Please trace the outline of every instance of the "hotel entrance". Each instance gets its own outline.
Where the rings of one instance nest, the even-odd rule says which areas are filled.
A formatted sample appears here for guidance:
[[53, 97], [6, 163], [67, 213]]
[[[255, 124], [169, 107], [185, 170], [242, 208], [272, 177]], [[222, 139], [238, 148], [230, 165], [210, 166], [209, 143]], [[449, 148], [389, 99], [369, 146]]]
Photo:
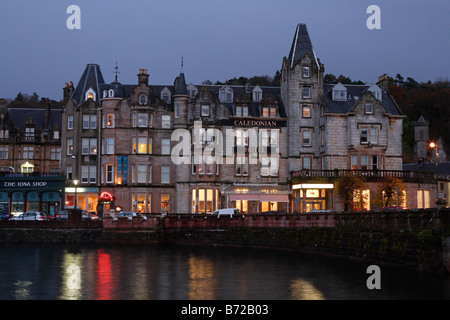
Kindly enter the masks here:
[[305, 213], [309, 212], [313, 210], [333, 210], [333, 184], [296, 184], [292, 186], [293, 192], [291, 202], [291, 213]]

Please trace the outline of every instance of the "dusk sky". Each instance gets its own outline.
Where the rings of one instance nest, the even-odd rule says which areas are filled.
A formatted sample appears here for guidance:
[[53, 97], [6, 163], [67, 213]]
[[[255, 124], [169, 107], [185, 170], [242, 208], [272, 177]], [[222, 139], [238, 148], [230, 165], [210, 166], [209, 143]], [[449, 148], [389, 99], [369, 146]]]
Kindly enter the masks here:
[[[0, 64], [0, 98], [15, 98], [18, 92], [30, 94], [37, 92], [39, 96], [61, 101], [64, 83], [71, 81], [77, 84], [87, 63], [99, 63], [106, 83], [114, 80], [114, 68], [117, 60], [120, 73], [117, 80], [124, 84], [136, 84], [139, 68], [148, 68], [150, 84], [171, 85], [180, 71], [181, 56], [184, 58], [184, 72], [188, 83], [199, 84], [205, 80], [224, 81], [233, 77], [263, 75], [273, 76], [281, 67], [283, 57], [288, 55], [297, 23], [306, 23], [316, 55], [325, 66], [325, 73], [342, 74], [356, 80], [373, 83], [379, 75], [386, 73], [394, 78], [399, 72], [404, 78], [411, 77], [420, 82], [450, 77], [450, 4], [448, 0], [396, 0], [376, 1], [356, 0], [348, 1], [326, 0], [229, 0], [225, 1], [205, 0], [108, 0], [83, 1], [77, 0], [0, 0], [0, 38], [2, 46]], [[365, 12], [370, 5], [378, 5], [381, 11], [381, 29], [369, 30], [365, 23], [371, 15]], [[65, 12], [70, 5], [78, 5], [81, 11], [81, 29], [67, 29], [66, 22], [71, 15]]]

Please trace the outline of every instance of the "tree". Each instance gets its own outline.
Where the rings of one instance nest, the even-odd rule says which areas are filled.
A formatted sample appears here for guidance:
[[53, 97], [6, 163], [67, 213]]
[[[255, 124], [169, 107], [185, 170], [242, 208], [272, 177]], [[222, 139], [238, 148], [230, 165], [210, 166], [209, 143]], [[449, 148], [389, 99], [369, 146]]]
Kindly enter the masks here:
[[385, 180], [374, 197], [373, 202], [376, 206], [381, 207], [393, 207], [400, 206], [404, 203], [405, 199], [405, 188], [402, 180], [398, 178], [393, 177], [387, 178]]
[[336, 185], [337, 193], [341, 196], [344, 209], [344, 211], [348, 211], [350, 209], [359, 208], [363, 207], [360, 205], [365, 199], [366, 195], [362, 191], [366, 189], [366, 185], [365, 180], [361, 177], [357, 175], [351, 174], [346, 174], [348, 175], [340, 176], [336, 181]]

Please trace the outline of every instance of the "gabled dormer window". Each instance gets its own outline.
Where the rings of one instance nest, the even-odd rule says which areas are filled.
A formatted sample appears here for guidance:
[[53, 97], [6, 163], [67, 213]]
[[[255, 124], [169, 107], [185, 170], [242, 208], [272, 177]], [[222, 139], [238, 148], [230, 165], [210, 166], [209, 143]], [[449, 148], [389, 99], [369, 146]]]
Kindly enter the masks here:
[[262, 89], [258, 86], [256, 86], [253, 90], [253, 101], [261, 101], [262, 97]]
[[161, 91], [161, 100], [165, 101], [166, 103], [170, 103], [171, 101], [171, 94], [170, 90], [166, 87]]
[[96, 96], [95, 91], [91, 88], [90, 87], [88, 91], [86, 91], [85, 96], [85, 100], [92, 99], [92, 100], [96, 100]]
[[229, 103], [233, 102], [233, 91], [230, 87], [226, 86], [223, 86], [219, 91], [219, 98], [221, 102], [224, 102]]
[[377, 100], [381, 101], [382, 99], [382, 89], [376, 85], [372, 85], [368, 90], [372, 93]]
[[196, 88], [193, 84], [189, 84], [188, 83], [187, 88], [190, 98], [194, 98], [197, 95], [198, 91], [197, 86]]
[[333, 87], [332, 92], [332, 97], [333, 101], [343, 101], [347, 100], [347, 89], [340, 83], [339, 83]]

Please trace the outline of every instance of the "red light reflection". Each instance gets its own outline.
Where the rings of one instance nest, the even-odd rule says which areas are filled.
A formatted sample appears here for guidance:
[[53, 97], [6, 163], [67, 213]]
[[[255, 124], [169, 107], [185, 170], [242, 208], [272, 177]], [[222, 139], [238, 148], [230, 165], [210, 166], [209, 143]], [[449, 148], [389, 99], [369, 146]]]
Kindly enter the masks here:
[[110, 257], [110, 254], [104, 252], [102, 248], [98, 250], [97, 254], [96, 277], [96, 285], [95, 294], [96, 292], [95, 300], [108, 300], [113, 299], [113, 290], [112, 269]]

